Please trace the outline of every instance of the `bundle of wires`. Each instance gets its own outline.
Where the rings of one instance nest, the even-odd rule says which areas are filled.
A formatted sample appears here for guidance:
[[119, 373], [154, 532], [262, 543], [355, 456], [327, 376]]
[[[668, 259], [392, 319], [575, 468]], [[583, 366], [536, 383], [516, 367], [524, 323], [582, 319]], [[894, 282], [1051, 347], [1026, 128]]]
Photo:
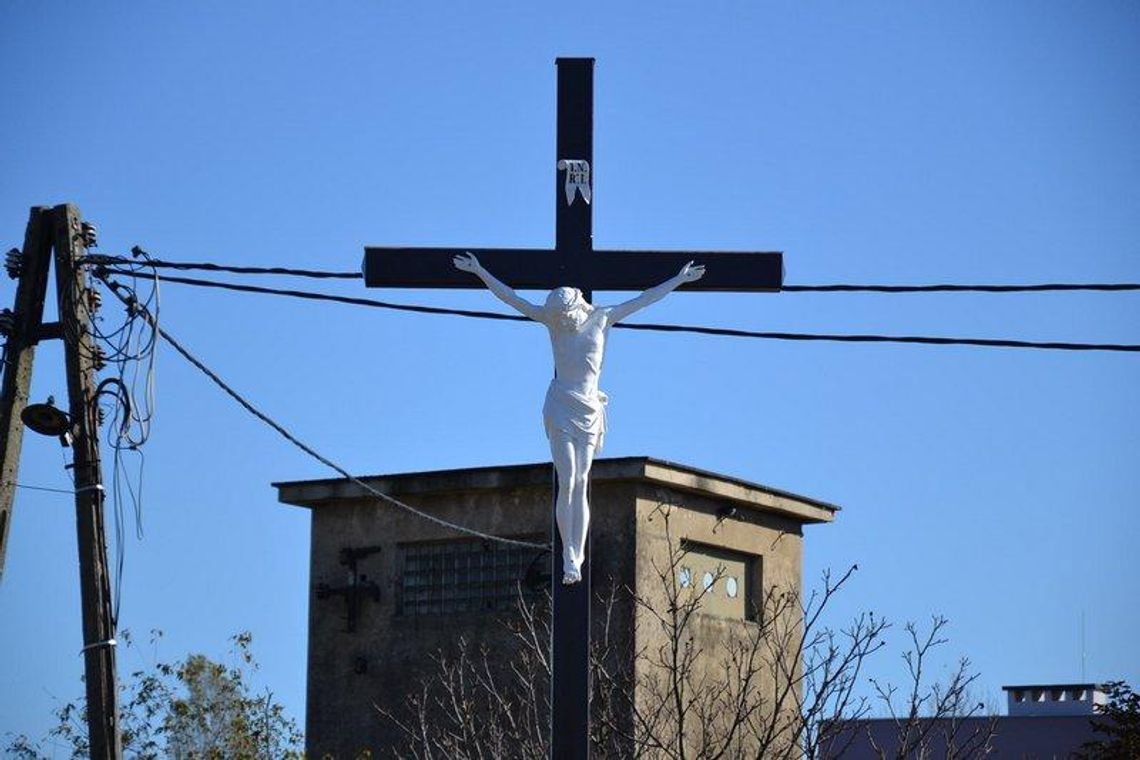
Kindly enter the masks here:
[[[146, 253], [140, 251], [138, 264], [127, 268], [130, 287], [141, 307], [125, 309], [121, 318], [112, 320], [109, 314], [117, 312], [98, 313], [89, 297], [78, 302], [89, 311], [86, 315], [97, 350], [96, 366], [106, 362], [95, 394], [101, 420], [106, 424], [106, 442], [112, 452], [109, 495], [112, 506], [114, 527], [114, 602], [113, 619], [116, 627], [119, 615], [125, 551], [127, 506], [133, 514], [136, 538], [141, 539], [144, 533], [142, 495], [145, 458], [143, 448], [149, 439], [156, 406], [155, 377], [158, 336], [156, 321], [160, 312], [160, 282], [155, 269], [146, 265]], [[154, 317], [154, 322], [144, 318], [144, 310]]]

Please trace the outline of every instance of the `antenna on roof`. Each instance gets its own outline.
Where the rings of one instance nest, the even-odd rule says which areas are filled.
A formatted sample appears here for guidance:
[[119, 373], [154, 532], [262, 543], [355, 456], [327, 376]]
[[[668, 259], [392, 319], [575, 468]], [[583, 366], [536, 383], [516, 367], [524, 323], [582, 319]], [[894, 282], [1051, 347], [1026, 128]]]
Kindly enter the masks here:
[[1086, 680], [1086, 657], [1085, 634], [1085, 613], [1082, 608], [1080, 618], [1080, 651], [1081, 673], [1081, 678], [1082, 682]]

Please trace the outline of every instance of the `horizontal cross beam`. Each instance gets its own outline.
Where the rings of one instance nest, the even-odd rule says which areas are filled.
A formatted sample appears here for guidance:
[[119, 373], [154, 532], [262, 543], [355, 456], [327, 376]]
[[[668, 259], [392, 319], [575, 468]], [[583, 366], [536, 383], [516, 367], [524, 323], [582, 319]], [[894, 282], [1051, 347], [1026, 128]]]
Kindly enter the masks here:
[[446, 248], [366, 247], [364, 262], [365, 284], [369, 287], [412, 288], [481, 289], [485, 287], [478, 278], [454, 268], [451, 258], [468, 250], [477, 256], [483, 266], [504, 283], [517, 290], [548, 290], [563, 286], [577, 287], [585, 291], [640, 291], [656, 285], [675, 275], [685, 263], [692, 261], [707, 266], [703, 279], [681, 286], [681, 290], [709, 292], [779, 292], [783, 283], [783, 257], [777, 252], [665, 251], [594, 251], [574, 256], [563, 256], [554, 251], [539, 249], [476, 249]]

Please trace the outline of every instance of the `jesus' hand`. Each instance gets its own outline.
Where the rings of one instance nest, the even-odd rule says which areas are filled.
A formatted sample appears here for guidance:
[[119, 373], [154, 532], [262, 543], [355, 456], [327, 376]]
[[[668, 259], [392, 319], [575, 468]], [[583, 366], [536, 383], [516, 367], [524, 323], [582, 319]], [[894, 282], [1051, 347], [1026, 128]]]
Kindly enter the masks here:
[[453, 263], [456, 268], [460, 270], [477, 274], [481, 268], [480, 263], [474, 255], [468, 252], [464, 254], [460, 254], [453, 257]]
[[679, 274], [680, 279], [684, 282], [692, 282], [698, 280], [703, 277], [705, 273], [705, 269], [704, 265], [695, 265], [693, 261], [690, 261], [682, 268]]

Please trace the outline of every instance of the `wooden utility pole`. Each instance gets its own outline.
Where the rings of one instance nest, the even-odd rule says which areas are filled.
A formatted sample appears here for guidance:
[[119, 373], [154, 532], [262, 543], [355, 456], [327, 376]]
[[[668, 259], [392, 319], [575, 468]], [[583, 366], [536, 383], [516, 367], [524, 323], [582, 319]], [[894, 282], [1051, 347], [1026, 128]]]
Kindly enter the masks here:
[[86, 254], [85, 234], [78, 208], [69, 204], [53, 208], [57, 296], [63, 336], [73, 442], [73, 459], [82, 613], [90, 757], [102, 760], [117, 760], [122, 755], [118, 725], [116, 664], [110, 576], [107, 560], [104, 521], [104, 496], [98, 440], [99, 431], [95, 379], [96, 347], [91, 331], [92, 304], [83, 271], [76, 261]]
[[[44, 339], [63, 338], [69, 401], [69, 432], [72, 438], [82, 614], [89, 755], [98, 760], [118, 760], [122, 756], [118, 725], [114, 626], [104, 523], [104, 496], [98, 441], [99, 430], [95, 378], [98, 351], [90, 327], [95, 306], [78, 260], [86, 254], [87, 236], [78, 208], [70, 204], [52, 208], [32, 207], [22, 253], [11, 262], [20, 269], [14, 312], [11, 316], [0, 401], [0, 570], [2, 574], [16, 485], [23, 430], [21, 414], [27, 405], [36, 343]], [[55, 257], [59, 322], [43, 324], [42, 317], [53, 246]]]
[[0, 393], [0, 582], [3, 578], [8, 536], [11, 526], [22, 441], [23, 425], [21, 414], [27, 405], [36, 345], [41, 338], [43, 309], [51, 258], [51, 239], [50, 208], [34, 207], [30, 212], [22, 254], [13, 250], [9, 255], [15, 259], [10, 263], [19, 268], [17, 291], [6, 344], [2, 389]]

